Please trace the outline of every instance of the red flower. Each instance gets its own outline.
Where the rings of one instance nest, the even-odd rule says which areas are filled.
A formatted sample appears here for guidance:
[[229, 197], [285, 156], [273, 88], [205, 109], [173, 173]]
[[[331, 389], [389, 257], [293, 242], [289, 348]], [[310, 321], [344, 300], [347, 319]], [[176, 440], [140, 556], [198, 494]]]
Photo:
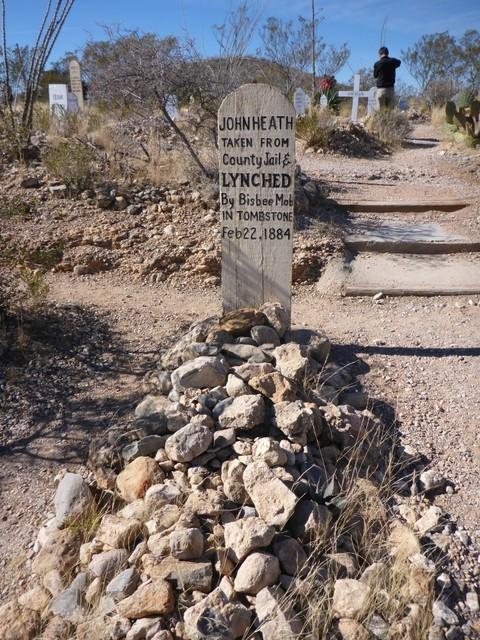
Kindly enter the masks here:
[[334, 86], [334, 82], [332, 78], [330, 77], [319, 78], [319, 87], [321, 91], [326, 91], [330, 89]]

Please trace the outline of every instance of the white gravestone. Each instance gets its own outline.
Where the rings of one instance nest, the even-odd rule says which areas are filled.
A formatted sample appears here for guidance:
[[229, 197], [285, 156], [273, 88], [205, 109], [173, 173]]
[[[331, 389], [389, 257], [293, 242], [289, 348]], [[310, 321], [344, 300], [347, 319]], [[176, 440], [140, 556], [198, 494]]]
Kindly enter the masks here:
[[76, 95], [74, 93], [68, 92], [67, 98], [68, 108], [68, 112], [73, 113], [77, 113], [80, 111], [78, 103], [78, 99]]
[[323, 94], [320, 98], [320, 103], [319, 103], [321, 108], [325, 108], [328, 107], [328, 101], [327, 96]]
[[360, 75], [355, 73], [354, 78], [354, 84], [353, 91], [339, 91], [338, 94], [339, 97], [345, 97], [352, 98], [352, 105], [351, 122], [355, 124], [358, 120], [358, 112], [359, 98], [368, 98], [370, 92], [364, 91], [360, 91]]
[[176, 120], [179, 115], [179, 105], [177, 96], [173, 95], [167, 96], [165, 107], [168, 114], [172, 120]]
[[53, 116], [63, 116], [68, 110], [68, 90], [66, 84], [49, 84], [49, 98], [50, 110]]
[[304, 116], [310, 105], [310, 101], [309, 97], [302, 88], [297, 88], [294, 93], [294, 98], [293, 103], [294, 101], [295, 110], [298, 116]]
[[80, 65], [77, 59], [74, 58], [69, 61], [70, 88], [72, 93], [76, 96], [77, 100], [78, 110], [83, 111], [84, 107], [84, 103], [83, 88], [81, 76], [81, 70]]
[[219, 171], [222, 256], [222, 290], [224, 312], [247, 306], [258, 307], [268, 301], [278, 301], [290, 310], [291, 302], [292, 245], [294, 206], [295, 144], [295, 111], [291, 102], [276, 88], [265, 84], [245, 84], [225, 98], [218, 112]]

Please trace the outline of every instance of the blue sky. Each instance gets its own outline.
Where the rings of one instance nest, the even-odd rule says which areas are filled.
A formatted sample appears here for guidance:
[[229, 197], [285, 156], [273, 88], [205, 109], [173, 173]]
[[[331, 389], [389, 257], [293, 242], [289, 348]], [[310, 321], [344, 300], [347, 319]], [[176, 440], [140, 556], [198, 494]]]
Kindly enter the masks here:
[[[316, 0], [317, 10], [324, 18], [320, 27], [326, 43], [338, 44], [347, 41], [353, 51], [348, 65], [338, 76], [343, 80], [348, 79], [357, 68], [371, 65], [376, 58], [382, 25], [386, 19], [386, 43], [392, 55], [400, 57], [400, 50], [412, 45], [422, 34], [447, 30], [454, 35], [460, 35], [468, 28], [480, 28], [480, 0], [409, 0], [386, 2], [382, 0]], [[77, 0], [50, 60], [60, 57], [65, 51], [80, 49], [88, 38], [102, 38], [102, 25], [116, 25], [156, 32], [160, 35], [175, 34], [181, 35], [185, 28], [194, 36], [201, 50], [208, 55], [216, 53], [215, 41], [211, 32], [211, 25], [221, 22], [227, 10], [238, 5], [240, 0], [115, 0]], [[7, 0], [7, 26], [9, 43], [27, 44], [33, 40], [46, 0]], [[309, 16], [312, 0], [257, 0], [264, 18], [274, 15], [283, 19], [295, 19], [299, 15]], [[410, 83], [411, 79], [405, 69], [401, 69], [400, 79]], [[251, 43], [253, 53], [260, 44], [258, 40]]]

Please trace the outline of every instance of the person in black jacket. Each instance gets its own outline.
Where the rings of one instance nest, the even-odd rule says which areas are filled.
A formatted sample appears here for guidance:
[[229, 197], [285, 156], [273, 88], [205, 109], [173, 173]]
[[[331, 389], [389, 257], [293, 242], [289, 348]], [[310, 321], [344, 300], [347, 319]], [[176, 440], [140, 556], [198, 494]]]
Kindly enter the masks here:
[[401, 61], [395, 58], [389, 57], [389, 49], [382, 46], [379, 50], [380, 59], [374, 65], [374, 77], [376, 78], [377, 90], [376, 94], [377, 102], [377, 109], [390, 109], [394, 107], [395, 97], [394, 90], [396, 70], [401, 64]]

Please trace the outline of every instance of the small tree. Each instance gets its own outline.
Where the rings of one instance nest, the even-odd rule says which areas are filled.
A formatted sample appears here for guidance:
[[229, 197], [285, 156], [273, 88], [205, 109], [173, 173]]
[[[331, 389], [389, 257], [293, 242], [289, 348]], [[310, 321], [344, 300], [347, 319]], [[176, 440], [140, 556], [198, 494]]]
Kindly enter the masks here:
[[461, 62], [462, 72], [467, 84], [468, 88], [475, 92], [480, 92], [480, 33], [474, 29], [470, 29], [465, 32], [459, 42], [459, 54]]
[[410, 48], [401, 52], [405, 63], [410, 73], [418, 83], [420, 92], [431, 103], [432, 95], [438, 92], [433, 90], [429, 95], [428, 87], [433, 87], [435, 82], [449, 83], [449, 91], [454, 92], [458, 85], [458, 79], [461, 75], [460, 52], [455, 39], [447, 32], [424, 35]]
[[7, 44], [6, 21], [6, 0], [0, 0], [2, 27], [2, 54], [4, 97], [6, 95], [6, 112], [11, 133], [14, 138], [14, 146], [20, 159], [25, 159], [32, 128], [34, 108], [41, 78], [47, 62], [57, 39], [74, 4], [75, 0], [47, 0], [47, 4], [34, 45], [29, 50], [29, 58], [27, 66], [22, 68], [24, 100], [20, 115], [16, 113], [11, 97], [13, 94], [12, 87], [15, 71], [14, 59], [10, 56]]

